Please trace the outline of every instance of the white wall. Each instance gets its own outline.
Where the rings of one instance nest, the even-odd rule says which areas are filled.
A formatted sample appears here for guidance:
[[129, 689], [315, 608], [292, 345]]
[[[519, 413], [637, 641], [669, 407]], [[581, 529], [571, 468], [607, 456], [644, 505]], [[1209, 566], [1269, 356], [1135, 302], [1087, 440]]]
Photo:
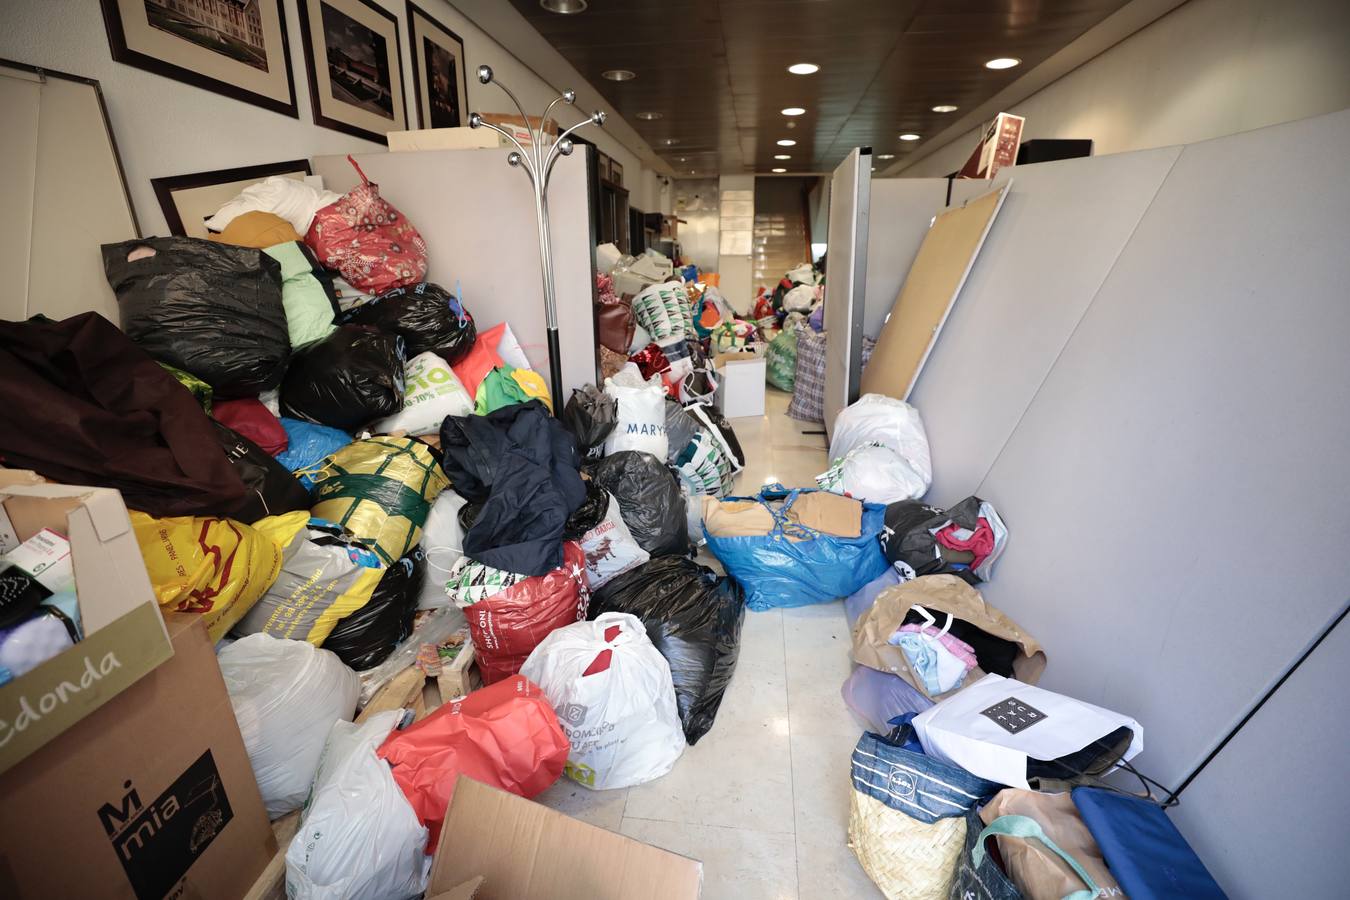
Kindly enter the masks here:
[[[139, 69], [113, 62], [98, 0], [0, 0], [0, 57], [100, 80], [141, 230], [147, 234], [168, 232], [150, 184], [150, 178], [330, 154], [377, 152], [382, 146], [313, 124], [296, 3], [284, 2], [300, 118], [292, 118]], [[499, 79], [509, 85], [532, 115], [538, 113], [557, 92], [444, 0], [418, 0], [420, 6], [465, 40], [468, 102], [472, 112], [516, 112], [499, 88], [478, 84], [472, 73], [478, 65], [490, 64]], [[622, 164], [639, 208], [650, 212], [660, 200], [655, 175], [645, 170], [636, 156], [602, 130], [587, 129], [585, 136]], [[415, 123], [411, 59], [403, 0], [373, 0], [398, 15], [409, 121]]]
[[[1350, 3], [1345, 0], [1191, 0], [1008, 110], [1027, 119], [1022, 138], [1092, 138], [1096, 155], [1193, 142], [1334, 111], [1350, 107]], [[943, 176], [961, 167], [980, 138], [978, 127], [900, 171], [905, 176]]]

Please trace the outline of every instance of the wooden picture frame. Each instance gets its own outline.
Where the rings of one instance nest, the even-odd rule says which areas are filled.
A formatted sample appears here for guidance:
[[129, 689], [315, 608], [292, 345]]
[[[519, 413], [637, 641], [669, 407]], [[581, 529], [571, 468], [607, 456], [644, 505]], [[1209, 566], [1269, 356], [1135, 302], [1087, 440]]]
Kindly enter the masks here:
[[467, 126], [467, 68], [464, 43], [461, 37], [409, 0], [406, 4], [406, 14], [412, 60], [414, 92], [418, 126], [423, 129]]
[[401, 33], [396, 15], [368, 0], [297, 0], [303, 48], [315, 124], [387, 146], [387, 132], [408, 130], [402, 62]]
[[163, 177], [151, 179], [151, 184], [164, 215], [171, 234], [177, 236], [206, 237], [203, 221], [240, 193], [244, 187], [275, 175], [301, 178], [313, 174], [307, 158], [288, 161]]
[[102, 14], [113, 60], [298, 119], [298, 111], [283, 0], [256, 0], [222, 13], [220, 4], [205, 0], [101, 0]]

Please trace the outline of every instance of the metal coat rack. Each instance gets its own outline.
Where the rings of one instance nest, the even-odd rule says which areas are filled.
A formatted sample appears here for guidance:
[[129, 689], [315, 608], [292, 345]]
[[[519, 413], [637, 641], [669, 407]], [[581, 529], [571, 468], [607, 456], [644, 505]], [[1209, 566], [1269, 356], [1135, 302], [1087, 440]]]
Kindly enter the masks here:
[[469, 124], [471, 128], [487, 127], [505, 137], [515, 148], [507, 158], [508, 165], [522, 169], [529, 178], [533, 189], [541, 260], [542, 284], [544, 295], [552, 396], [555, 412], [563, 404], [560, 351], [557, 326], [555, 291], [551, 252], [551, 238], [547, 200], [547, 191], [552, 168], [558, 157], [571, 155], [575, 147], [569, 136], [577, 129], [588, 124], [602, 126], [606, 118], [604, 111], [595, 111], [586, 119], [564, 130], [550, 148], [544, 148], [544, 127], [549, 115], [558, 103], [575, 104], [575, 91], [568, 90], [550, 103], [533, 128], [519, 100], [504, 84], [494, 80], [493, 70], [484, 64], [477, 69], [477, 77], [481, 84], [495, 84], [507, 94], [517, 108], [531, 137], [531, 145], [527, 150], [511, 133], [500, 127], [485, 121], [478, 112], [470, 113]]

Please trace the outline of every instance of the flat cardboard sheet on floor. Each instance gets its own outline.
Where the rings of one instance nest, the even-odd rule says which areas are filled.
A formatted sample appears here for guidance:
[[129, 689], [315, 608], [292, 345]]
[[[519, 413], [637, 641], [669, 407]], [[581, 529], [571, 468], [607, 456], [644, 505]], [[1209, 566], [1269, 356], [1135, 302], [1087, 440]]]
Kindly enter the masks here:
[[[472, 897], [476, 900], [695, 900], [700, 894], [703, 864], [571, 818], [532, 801], [462, 777], [457, 782], [436, 856], [427, 896]], [[465, 884], [480, 876], [483, 882], [475, 890]]]
[[982, 244], [1002, 204], [1007, 188], [1006, 184], [958, 207], [940, 213], [927, 233], [878, 341], [862, 379], [862, 393], [879, 393], [902, 400], [906, 399], [972, 266]]

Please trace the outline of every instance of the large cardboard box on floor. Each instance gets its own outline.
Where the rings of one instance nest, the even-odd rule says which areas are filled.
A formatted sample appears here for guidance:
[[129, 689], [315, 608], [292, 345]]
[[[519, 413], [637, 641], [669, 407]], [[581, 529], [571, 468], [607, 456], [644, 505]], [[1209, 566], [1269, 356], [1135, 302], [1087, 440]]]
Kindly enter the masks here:
[[30, 471], [0, 469], [0, 541], [23, 541], [48, 527], [69, 539], [84, 640], [0, 688], [0, 773], [5, 772], [115, 697], [173, 655], [173, 650], [120, 492], [110, 489], [49, 484]]
[[163, 664], [0, 777], [0, 898], [103, 898], [235, 900], [246, 893], [277, 848], [206, 627], [199, 616], [171, 613], [166, 619], [175, 655]]
[[430, 900], [670, 900], [696, 900], [701, 892], [702, 863], [578, 821], [547, 807], [460, 776], [447, 814], [426, 896]]

